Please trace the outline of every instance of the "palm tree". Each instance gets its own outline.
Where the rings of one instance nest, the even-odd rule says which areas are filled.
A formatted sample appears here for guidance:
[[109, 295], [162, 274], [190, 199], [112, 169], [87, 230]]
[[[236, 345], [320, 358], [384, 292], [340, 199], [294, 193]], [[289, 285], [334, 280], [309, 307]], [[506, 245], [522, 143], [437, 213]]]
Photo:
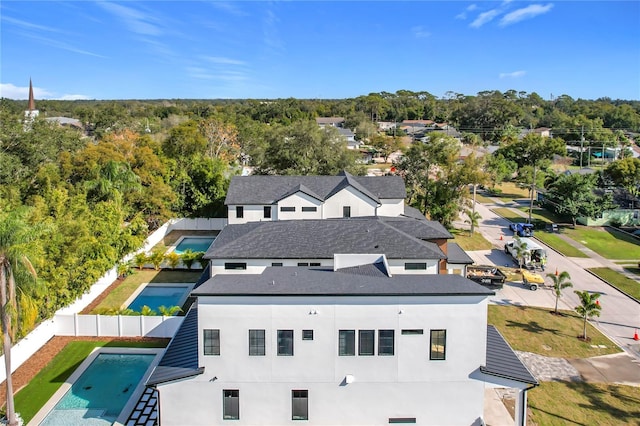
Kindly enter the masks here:
[[139, 270], [142, 270], [144, 266], [148, 261], [149, 260], [149, 256], [144, 252], [140, 252], [134, 255], [134, 263]]
[[168, 264], [171, 269], [176, 269], [179, 264], [181, 260], [179, 254], [174, 251], [172, 251], [165, 256], [165, 258]]
[[[42, 232], [40, 227], [29, 227], [25, 221], [26, 209], [17, 209], [10, 212], [0, 214], [0, 319], [3, 342], [4, 361], [6, 376], [6, 418], [9, 425], [17, 425], [13, 393], [13, 386], [11, 374], [11, 350], [17, 327], [17, 317], [20, 313], [18, 309], [16, 292], [25, 290], [30, 283], [36, 284], [37, 273], [27, 255], [29, 246], [39, 238]], [[27, 295], [23, 291], [21, 296]]]
[[558, 302], [562, 295], [562, 290], [569, 287], [573, 287], [573, 284], [569, 280], [571, 279], [570, 274], [566, 271], [562, 271], [559, 275], [548, 273], [547, 277], [551, 278], [553, 285], [554, 294], [556, 299], [555, 302], [555, 308], [554, 312], [557, 316], [558, 312]]
[[166, 316], [173, 316], [182, 311], [181, 307], [179, 306], [173, 306], [167, 307], [163, 305], [162, 305], [158, 307], [158, 311], [161, 315]]
[[468, 219], [464, 222], [470, 224], [470, 235], [474, 234], [475, 227], [477, 227], [479, 223], [479, 220], [482, 219], [481, 215], [477, 212], [476, 211], [466, 210], [465, 213], [468, 217]]
[[155, 271], [159, 270], [162, 263], [165, 259], [165, 254], [163, 249], [161, 248], [155, 248], [149, 257], [149, 261], [153, 264]]
[[190, 270], [192, 266], [196, 259], [195, 254], [191, 249], [186, 249], [181, 255], [181, 259], [184, 265]]
[[587, 291], [579, 291], [577, 290], [573, 292], [578, 295], [581, 304], [573, 309], [583, 318], [583, 335], [578, 337], [583, 337], [583, 340], [587, 341], [587, 319], [596, 316], [600, 316], [601, 306], [597, 303], [597, 299], [600, 297], [600, 293], [590, 293]]
[[527, 248], [523, 243], [522, 245], [520, 238], [516, 236], [515, 237], [515, 242], [514, 247], [513, 245], [515, 251], [517, 260], [518, 260], [519, 268], [522, 268], [525, 258], [528, 253]]

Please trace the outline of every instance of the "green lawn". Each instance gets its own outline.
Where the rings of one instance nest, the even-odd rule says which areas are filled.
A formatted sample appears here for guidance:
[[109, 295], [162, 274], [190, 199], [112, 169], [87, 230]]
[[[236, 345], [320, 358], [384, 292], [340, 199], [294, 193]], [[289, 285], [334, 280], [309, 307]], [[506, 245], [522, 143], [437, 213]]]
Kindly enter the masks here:
[[[588, 323], [587, 335], [592, 339], [588, 343], [578, 339], [577, 336], [582, 334], [582, 319], [570, 311], [564, 311], [562, 316], [553, 315], [549, 309], [533, 307], [524, 307], [489, 305], [488, 316], [488, 323], [495, 325], [514, 350], [530, 352], [552, 357], [575, 358], [583, 358], [621, 352], [619, 348], [605, 336]], [[594, 348], [590, 345], [606, 345], [607, 348]]]
[[599, 268], [590, 268], [589, 271], [606, 281], [615, 287], [636, 299], [640, 300], [640, 283], [637, 281], [629, 278], [618, 272], [606, 267]]
[[[534, 206], [532, 210], [532, 220], [544, 223], [561, 223], [566, 222], [566, 218], [559, 216], [554, 213], [543, 208]], [[519, 210], [527, 214], [528, 218], [529, 207], [520, 206], [522, 207], [518, 207]]]
[[607, 259], [614, 259], [619, 260], [623, 259], [636, 260], [640, 259], [640, 245], [635, 238], [610, 228], [605, 228], [607, 229], [578, 226], [574, 229], [564, 229], [565, 233], [574, 240], [579, 242]]
[[578, 382], [544, 382], [539, 386], [528, 392], [528, 405], [532, 423], [542, 426], [591, 425], [607, 426], [622, 425], [640, 425], [640, 393], [637, 387], [611, 384]]
[[141, 270], [135, 269], [133, 273], [125, 278], [122, 283], [113, 289], [102, 302], [90, 312], [93, 314], [104, 312], [114, 309], [118, 310], [142, 283], [171, 283], [175, 282], [180, 283], [195, 283], [202, 274], [201, 270], [194, 270], [190, 271], [184, 270], [161, 270], [145, 269]]
[[495, 194], [490, 195], [504, 199], [509, 199], [513, 200], [518, 199], [528, 199], [530, 195], [528, 189], [519, 187], [513, 182], [504, 182], [499, 185], [495, 188], [498, 190]]
[[535, 237], [550, 247], [559, 252], [565, 256], [570, 257], [580, 257], [585, 258], [589, 256], [584, 253], [571, 244], [564, 240], [557, 234], [544, 231], [535, 231]]
[[477, 193], [476, 196], [476, 200], [478, 203], [485, 204], [493, 204], [494, 202], [494, 200], [488, 197]]
[[476, 227], [476, 231], [471, 237], [468, 230], [458, 229], [452, 229], [448, 230], [455, 236], [453, 242], [459, 244], [462, 249], [466, 251], [485, 250], [489, 250], [492, 248], [492, 244], [487, 240], [478, 232]]
[[161, 348], [166, 346], [166, 339], [141, 342], [123, 341], [77, 341], [67, 344], [61, 352], [30, 381], [28, 385], [21, 389], [15, 396], [15, 404], [16, 410], [27, 424], [29, 422], [91, 352], [95, 347], [126, 347], [149, 348]]

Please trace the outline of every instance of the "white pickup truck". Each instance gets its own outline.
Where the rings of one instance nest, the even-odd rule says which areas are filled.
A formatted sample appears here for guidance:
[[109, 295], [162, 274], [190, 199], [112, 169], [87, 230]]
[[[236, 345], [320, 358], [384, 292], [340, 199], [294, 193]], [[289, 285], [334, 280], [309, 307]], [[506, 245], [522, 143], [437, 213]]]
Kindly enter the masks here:
[[528, 268], [535, 269], [536, 266], [541, 264], [541, 263], [547, 256], [546, 250], [530, 238], [519, 238], [506, 242], [504, 248], [505, 252], [513, 257], [516, 262], [520, 265], [520, 260], [518, 257], [519, 247], [522, 247], [522, 251], [521, 256], [522, 264]]

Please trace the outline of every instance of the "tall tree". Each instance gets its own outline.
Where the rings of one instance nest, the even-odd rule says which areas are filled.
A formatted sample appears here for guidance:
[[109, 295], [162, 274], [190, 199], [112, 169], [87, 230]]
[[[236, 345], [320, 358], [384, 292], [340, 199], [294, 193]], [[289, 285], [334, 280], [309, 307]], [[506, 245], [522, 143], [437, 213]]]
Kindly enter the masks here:
[[26, 293], [27, 288], [36, 283], [36, 271], [28, 257], [30, 244], [34, 243], [41, 234], [34, 228], [28, 226], [25, 217], [27, 212], [23, 209], [16, 209], [9, 212], [0, 212], [0, 320], [3, 338], [3, 346], [6, 380], [6, 415], [9, 425], [18, 425], [17, 421], [14, 403], [11, 364], [11, 349], [16, 332], [19, 313], [17, 292]]
[[587, 333], [587, 320], [594, 316], [600, 316], [601, 307], [597, 300], [601, 295], [598, 293], [591, 293], [587, 291], [579, 291], [577, 290], [573, 292], [579, 297], [580, 305], [574, 308], [577, 313], [583, 318], [583, 335], [579, 336], [586, 341], [588, 340]]
[[566, 271], [561, 271], [558, 275], [550, 273], [546, 274], [552, 281], [554, 294], [555, 298], [555, 307], [554, 312], [557, 316], [558, 310], [558, 302], [562, 295], [562, 290], [566, 288], [573, 287], [573, 284], [569, 280], [571, 279], [570, 274]]

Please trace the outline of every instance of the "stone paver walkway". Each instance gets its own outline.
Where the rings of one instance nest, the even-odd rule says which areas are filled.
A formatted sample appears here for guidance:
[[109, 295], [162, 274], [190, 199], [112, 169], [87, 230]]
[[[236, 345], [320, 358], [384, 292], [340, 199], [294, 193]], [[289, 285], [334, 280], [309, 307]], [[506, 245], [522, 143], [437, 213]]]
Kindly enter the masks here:
[[575, 368], [564, 358], [548, 357], [528, 352], [515, 351], [521, 360], [538, 381], [578, 381], [582, 380], [579, 371]]

